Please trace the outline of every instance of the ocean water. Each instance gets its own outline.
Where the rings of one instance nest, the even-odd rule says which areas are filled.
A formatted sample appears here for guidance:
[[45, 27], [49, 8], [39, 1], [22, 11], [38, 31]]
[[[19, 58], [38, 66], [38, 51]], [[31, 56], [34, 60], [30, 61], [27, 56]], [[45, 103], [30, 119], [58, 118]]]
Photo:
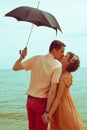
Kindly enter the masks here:
[[[27, 99], [26, 91], [29, 85], [30, 79], [30, 74], [29, 70], [28, 72], [21, 70], [23, 71], [18, 71], [16, 72], [12, 70], [0, 70], [0, 130], [27, 130], [27, 120], [26, 103], [26, 97]], [[71, 91], [71, 94], [74, 100], [80, 115], [82, 119], [87, 130], [87, 68], [79, 68], [78, 71], [73, 73], [73, 84], [70, 91]]]

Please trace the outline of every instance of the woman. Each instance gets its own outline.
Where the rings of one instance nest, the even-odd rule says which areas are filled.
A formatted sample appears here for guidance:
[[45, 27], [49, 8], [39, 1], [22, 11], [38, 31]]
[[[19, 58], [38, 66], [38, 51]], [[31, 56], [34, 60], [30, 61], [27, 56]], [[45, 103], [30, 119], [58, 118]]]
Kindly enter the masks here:
[[72, 76], [71, 72], [73, 72], [77, 70], [80, 64], [80, 60], [79, 60], [78, 56], [77, 56], [74, 54], [70, 52], [68, 52], [66, 56], [62, 58], [61, 62], [63, 66], [63, 71], [60, 81], [58, 88], [56, 97], [54, 102], [52, 106], [47, 114], [45, 114], [45, 119], [47, 119], [51, 120], [50, 126], [50, 130], [84, 130], [83, 124], [81, 120], [76, 107], [72, 99], [69, 91], [70, 87], [72, 84]]

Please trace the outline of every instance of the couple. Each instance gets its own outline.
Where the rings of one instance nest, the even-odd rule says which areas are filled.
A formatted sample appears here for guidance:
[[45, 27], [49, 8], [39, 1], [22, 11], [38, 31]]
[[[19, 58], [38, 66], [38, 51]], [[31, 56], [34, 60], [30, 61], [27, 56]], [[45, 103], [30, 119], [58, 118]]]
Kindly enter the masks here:
[[16, 62], [13, 67], [13, 70], [17, 71], [20, 70], [31, 70], [31, 77], [29, 89], [27, 91], [27, 96], [28, 94], [26, 106], [27, 110], [28, 118], [28, 124], [29, 130], [47, 130], [49, 120], [50, 122], [51, 130], [69, 130], [67, 129], [74, 130], [82, 130], [84, 129], [82, 123], [75, 106], [72, 100], [69, 92], [69, 88], [72, 83], [72, 76], [70, 72], [72, 72], [78, 69], [80, 62], [78, 56], [70, 52], [67, 53], [65, 57], [64, 54], [65, 47], [66, 45], [62, 42], [58, 40], [54, 40], [50, 45], [49, 49], [49, 53], [46, 55], [40, 55], [32, 57], [31, 58], [27, 60], [22, 62], [22, 61], [25, 57], [27, 54], [27, 48], [26, 48], [21, 52], [21, 56], [20, 57]]

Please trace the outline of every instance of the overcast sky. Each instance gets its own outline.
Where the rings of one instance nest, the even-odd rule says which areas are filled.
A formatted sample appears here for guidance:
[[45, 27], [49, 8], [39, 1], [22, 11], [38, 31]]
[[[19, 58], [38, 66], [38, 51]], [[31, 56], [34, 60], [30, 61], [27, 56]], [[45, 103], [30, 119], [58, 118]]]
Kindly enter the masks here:
[[[66, 49], [65, 54], [67, 51], [71, 51], [75, 53], [80, 57], [81, 63], [81, 67], [87, 67], [87, 20], [87, 0], [49, 0], [51, 1], [44, 0], [40, 0], [39, 10], [40, 9], [46, 11], [50, 13], [55, 16], [55, 17], [58, 21], [62, 29], [63, 33], [62, 33], [58, 31], [57, 37], [55, 30], [47, 27], [38, 27], [34, 25], [32, 33], [29, 41], [28, 50], [28, 54], [26, 58], [26, 59], [34, 55], [43, 54], [44, 54], [48, 53], [48, 49], [50, 44], [53, 40], [58, 39], [62, 41], [66, 44]], [[38, 1], [39, 0], [13, 0], [15, 1], [9, 0], [2, 0], [4, 1], [0, 1], [0, 48], [0, 69], [11, 69], [14, 63], [17, 59], [19, 56], [19, 50], [24, 48], [26, 45], [28, 37], [32, 24], [27, 22], [19, 22], [15, 19], [10, 17], [5, 17], [4, 15], [15, 8], [19, 7], [20, 6], [26, 6], [37, 7]]]

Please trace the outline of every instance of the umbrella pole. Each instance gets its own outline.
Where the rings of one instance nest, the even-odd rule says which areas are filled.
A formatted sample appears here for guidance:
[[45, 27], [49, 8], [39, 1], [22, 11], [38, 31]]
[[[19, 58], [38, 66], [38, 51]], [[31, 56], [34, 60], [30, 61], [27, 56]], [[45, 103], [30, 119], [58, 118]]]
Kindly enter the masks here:
[[29, 41], [33, 28], [34, 25], [32, 24], [30, 32], [28, 38], [26, 46], [27, 48]]
[[[28, 38], [26, 45], [27, 48], [29, 41], [33, 28], [34, 25], [32, 24], [30, 32]], [[40, 1], [38, 1], [37, 10], [39, 7]]]

